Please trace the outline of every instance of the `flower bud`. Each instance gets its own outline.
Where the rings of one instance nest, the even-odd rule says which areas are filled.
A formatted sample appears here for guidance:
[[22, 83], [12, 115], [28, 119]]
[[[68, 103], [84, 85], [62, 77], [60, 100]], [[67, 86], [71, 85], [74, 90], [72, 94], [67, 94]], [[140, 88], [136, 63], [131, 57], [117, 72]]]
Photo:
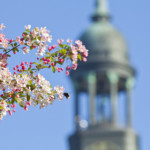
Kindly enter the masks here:
[[69, 71], [66, 71], [66, 75], [69, 75], [70, 74]]
[[63, 59], [59, 59], [59, 62], [62, 63], [63, 63], [64, 60]]
[[13, 41], [13, 39], [12, 39], [8, 42], [12, 43]]
[[28, 109], [27, 105], [25, 105], [24, 108], [25, 111], [29, 110]]
[[11, 117], [12, 113], [9, 109], [8, 111], [8, 112]]
[[56, 64], [53, 62], [50, 64], [53, 66]]

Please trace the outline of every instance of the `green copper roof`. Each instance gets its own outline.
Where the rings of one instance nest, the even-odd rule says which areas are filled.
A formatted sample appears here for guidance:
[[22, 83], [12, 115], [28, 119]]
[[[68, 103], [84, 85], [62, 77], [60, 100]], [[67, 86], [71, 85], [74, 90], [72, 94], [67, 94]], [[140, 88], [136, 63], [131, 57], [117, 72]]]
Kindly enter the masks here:
[[106, 14], [108, 14], [108, 9], [106, 0], [97, 0], [97, 6], [96, 13], [101, 15]]
[[105, 18], [109, 18], [109, 14], [107, 0], [96, 0], [96, 10], [92, 18], [93, 18], [94, 21], [101, 20], [99, 19]]
[[129, 63], [127, 51], [127, 47], [126, 42], [120, 32], [115, 29], [108, 21], [103, 20], [103, 21], [94, 22], [82, 35], [80, 39], [89, 51], [88, 61], [87, 64], [90, 63], [96, 62], [98, 63], [103, 62], [110, 61], [121, 64], [125, 64], [128, 65]]
[[80, 39], [89, 51], [88, 61], [85, 63], [80, 63], [80, 64], [77, 71], [75, 72], [73, 76], [84, 75], [82, 76], [86, 75], [83, 73], [91, 72], [89, 71], [102, 73], [110, 71], [111, 70], [115, 71], [115, 73], [119, 74], [122, 76], [126, 77], [133, 76], [134, 74], [134, 70], [130, 64], [129, 58], [128, 55], [128, 50], [125, 39], [124, 38], [120, 32], [110, 23], [109, 18], [109, 13], [107, 5], [107, 0], [97, 0], [96, 6], [96, 10], [92, 18], [94, 22], [92, 24], [81, 36]]

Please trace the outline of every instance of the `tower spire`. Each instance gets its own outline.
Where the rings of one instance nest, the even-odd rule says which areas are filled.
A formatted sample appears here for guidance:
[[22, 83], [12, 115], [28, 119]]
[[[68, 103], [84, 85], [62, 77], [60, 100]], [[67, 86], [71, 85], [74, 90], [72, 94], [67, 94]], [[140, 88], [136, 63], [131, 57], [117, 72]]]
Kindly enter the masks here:
[[103, 18], [108, 19], [109, 19], [110, 16], [109, 15], [108, 7], [107, 0], [96, 0], [96, 10], [93, 16], [92, 17], [93, 20], [96, 21], [103, 19]]

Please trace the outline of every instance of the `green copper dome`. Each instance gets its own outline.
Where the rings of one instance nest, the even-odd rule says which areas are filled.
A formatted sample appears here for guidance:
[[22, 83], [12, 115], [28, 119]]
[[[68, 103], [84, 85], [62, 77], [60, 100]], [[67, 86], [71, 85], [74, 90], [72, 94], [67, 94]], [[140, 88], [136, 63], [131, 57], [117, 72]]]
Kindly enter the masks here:
[[127, 65], [129, 64], [128, 60], [127, 51], [127, 47], [124, 39], [118, 31], [106, 20], [101, 20], [96, 22], [81, 36], [81, 40], [89, 51], [88, 63], [100, 63], [108, 61], [111, 62], [118, 63], [122, 64]]
[[93, 16], [92, 15], [93, 23], [82, 35], [80, 39], [89, 51], [88, 61], [85, 63], [80, 63], [80, 64], [77, 71], [76, 71], [72, 77], [75, 76], [81, 76], [91, 71], [99, 73], [104, 73], [109, 72], [111, 69], [119, 75], [126, 77], [133, 76], [134, 74], [134, 70], [130, 65], [128, 57], [127, 45], [123, 37], [120, 33], [121, 32], [117, 31], [109, 21], [110, 16], [108, 10], [106, 0], [97, 0], [96, 3], [96, 10]]

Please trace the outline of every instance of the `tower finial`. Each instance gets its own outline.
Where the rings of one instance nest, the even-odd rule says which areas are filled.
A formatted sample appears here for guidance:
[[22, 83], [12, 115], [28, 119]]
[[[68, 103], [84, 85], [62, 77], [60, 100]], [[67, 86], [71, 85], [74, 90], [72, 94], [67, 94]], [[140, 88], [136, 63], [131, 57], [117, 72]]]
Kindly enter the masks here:
[[103, 18], [109, 19], [110, 16], [109, 15], [108, 7], [107, 0], [96, 0], [96, 10], [92, 18], [94, 21], [97, 21]]

